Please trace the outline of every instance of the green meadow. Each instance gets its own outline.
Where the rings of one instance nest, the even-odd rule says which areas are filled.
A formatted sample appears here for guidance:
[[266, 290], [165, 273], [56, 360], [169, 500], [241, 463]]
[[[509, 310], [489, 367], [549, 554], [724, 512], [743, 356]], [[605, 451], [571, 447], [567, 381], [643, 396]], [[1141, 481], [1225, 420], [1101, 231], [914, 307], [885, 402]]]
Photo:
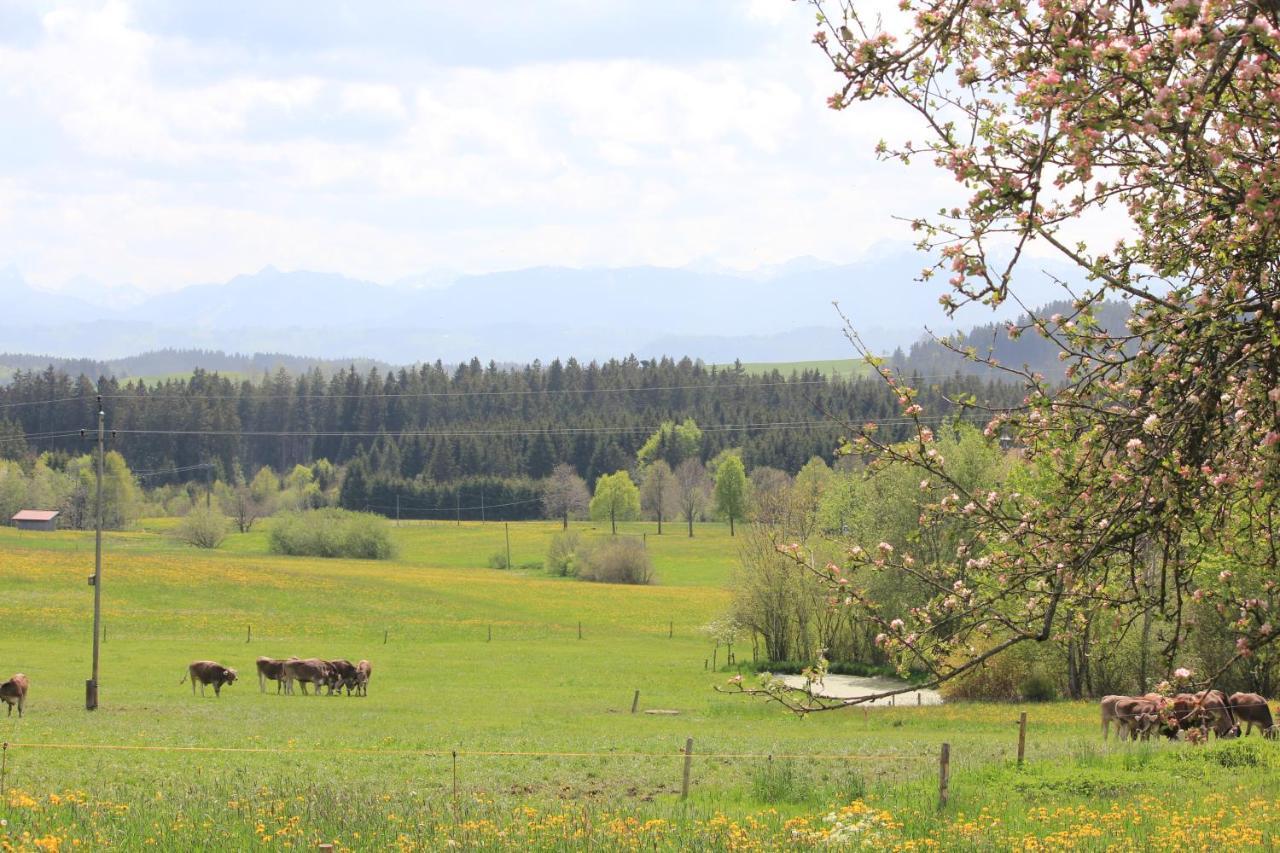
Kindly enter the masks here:
[[[1081, 849], [1198, 849], [1211, 838], [1243, 850], [1280, 830], [1276, 745], [1259, 739], [1194, 748], [1181, 744], [1102, 745], [1091, 704], [965, 705], [845, 710], [798, 719], [772, 704], [716, 692], [734, 672], [709, 670], [713, 645], [700, 628], [725, 611], [736, 546], [722, 525], [698, 525], [692, 540], [675, 524], [660, 538], [651, 524], [627, 524], [620, 535], [644, 536], [659, 579], [652, 587], [620, 587], [551, 577], [536, 567], [559, 523], [406, 523], [392, 529], [397, 558], [381, 562], [280, 557], [267, 552], [266, 523], [210, 552], [180, 546], [170, 536], [172, 521], [154, 520], [105, 538], [101, 708], [84, 711], [84, 683], [90, 671], [93, 535], [78, 532], [36, 533], [0, 528], [0, 678], [21, 670], [32, 680], [26, 717], [0, 717], [4, 749], [1, 842], [14, 849], [125, 848], [280, 849], [330, 843], [341, 849], [507, 849], [792, 849], [847, 837], [883, 849], [1055, 849], [1071, 842]], [[253, 669], [257, 655], [368, 659], [374, 665], [368, 698], [262, 694]], [[179, 682], [189, 661], [208, 658], [238, 668], [242, 679], [214, 698]], [[938, 754], [944, 741], [952, 750], [950, 803], [938, 810]], [[1015, 766], [1018, 710], [1029, 711], [1027, 764]], [[689, 798], [680, 800], [685, 743], [693, 738]], [[491, 555], [505, 553], [509, 535], [513, 571], [487, 568]], [[585, 535], [607, 534], [581, 523]]]

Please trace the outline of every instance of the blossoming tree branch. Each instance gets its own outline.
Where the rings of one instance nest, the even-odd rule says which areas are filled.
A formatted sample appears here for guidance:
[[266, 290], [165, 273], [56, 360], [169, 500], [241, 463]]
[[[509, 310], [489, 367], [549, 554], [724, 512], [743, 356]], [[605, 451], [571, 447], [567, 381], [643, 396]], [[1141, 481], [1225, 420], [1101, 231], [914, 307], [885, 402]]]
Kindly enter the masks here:
[[[905, 445], [880, 441], [871, 425], [851, 428], [844, 452], [869, 460], [870, 467], [907, 465], [920, 471], [920, 528], [945, 526], [957, 533], [954, 553], [933, 561], [874, 541], [847, 545], [843, 562], [817, 562], [804, 544], [779, 542], [801, 569], [821, 576], [836, 607], [852, 607], [879, 626], [878, 643], [901, 669], [922, 670], [933, 685], [961, 676], [1022, 643], [1061, 643], [1071, 664], [1086, 664], [1103, 629], [1113, 638], [1140, 625], [1160, 648], [1164, 676], [1171, 676], [1206, 607], [1230, 627], [1222, 657], [1203, 679], [1271, 650], [1278, 569], [1276, 531], [1280, 465], [1280, 295], [1275, 284], [1280, 248], [1280, 33], [1276, 2], [1179, 0], [1163, 3], [1080, 0], [901, 0], [898, 25], [885, 28], [862, 3], [818, 3], [817, 46], [828, 56], [840, 82], [828, 105], [853, 112], [876, 100], [903, 104], [918, 121], [918, 137], [880, 143], [881, 159], [945, 170], [957, 182], [963, 202], [911, 221], [928, 261], [923, 277], [947, 276], [943, 306], [1017, 299], [1010, 284], [1032, 245], [1076, 265], [1082, 285], [1072, 289], [1073, 311], [1008, 327], [1009, 335], [1040, 334], [1056, 342], [1066, 363], [1066, 383], [966, 352], [1026, 384], [1023, 406], [990, 412], [987, 436], [1009, 440], [1022, 465], [1000, 488], [969, 494], [950, 470], [913, 388], [877, 361], [851, 329], [850, 339], [876, 367], [917, 429]], [[928, 592], [921, 603], [901, 613], [888, 613], [867, 593], [867, 577], [887, 571]], [[829, 700], [770, 681], [757, 688], [729, 688], [771, 697], [802, 714], [877, 699]], [[1131, 311], [1125, 328], [1103, 328], [1095, 319], [1100, 304], [1125, 299]], [[1081, 240], [1087, 224], [1111, 223], [1106, 243]]]

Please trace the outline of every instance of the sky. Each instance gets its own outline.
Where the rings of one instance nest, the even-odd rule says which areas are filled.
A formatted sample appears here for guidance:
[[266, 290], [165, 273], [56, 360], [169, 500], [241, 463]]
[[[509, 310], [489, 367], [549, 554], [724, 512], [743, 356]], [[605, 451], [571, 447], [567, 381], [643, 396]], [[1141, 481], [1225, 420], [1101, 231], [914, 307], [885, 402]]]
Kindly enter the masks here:
[[872, 152], [878, 139], [906, 136], [908, 118], [890, 105], [865, 105], [837, 114], [824, 106], [838, 82], [810, 39], [816, 27], [812, 8], [794, 0], [498, 0], [490, 2], [262, 2], [258, 0], [50, 3], [0, 2], [0, 266], [12, 264], [34, 285], [56, 288], [79, 276], [158, 292], [263, 268], [325, 270], [382, 282], [449, 271], [471, 273], [543, 265], [594, 266], [715, 264], [746, 269], [808, 255], [846, 263], [911, 239], [898, 219], [959, 199], [955, 185], [929, 168], [878, 162]]

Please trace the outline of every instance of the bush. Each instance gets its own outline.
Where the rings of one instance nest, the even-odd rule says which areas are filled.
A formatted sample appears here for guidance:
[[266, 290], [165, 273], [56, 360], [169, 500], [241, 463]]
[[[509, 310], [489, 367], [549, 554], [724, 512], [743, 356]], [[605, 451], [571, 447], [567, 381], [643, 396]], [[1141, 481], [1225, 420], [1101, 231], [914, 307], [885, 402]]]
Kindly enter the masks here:
[[597, 543], [580, 551], [581, 564], [578, 570], [578, 576], [585, 580], [597, 582], [631, 584], [651, 584], [654, 578], [651, 561], [643, 543], [639, 539], [612, 537], [606, 541]]
[[1025, 701], [1038, 702], [1048, 702], [1057, 699], [1057, 688], [1052, 678], [1042, 671], [1033, 671], [1023, 682], [1020, 688], [1021, 695]]
[[546, 567], [551, 574], [563, 577], [576, 575], [577, 553], [581, 543], [581, 538], [578, 532], [570, 530], [556, 533], [552, 537], [547, 556]]
[[488, 566], [493, 569], [505, 570], [509, 568], [507, 558], [505, 552], [495, 552], [489, 557]]
[[175, 529], [176, 538], [189, 545], [200, 548], [213, 549], [221, 545], [227, 534], [227, 520], [221, 513], [202, 506], [191, 508]]
[[365, 559], [387, 559], [393, 556], [394, 550], [385, 520], [375, 515], [330, 508], [291, 513], [278, 517], [269, 534], [270, 549], [274, 553], [299, 556], [356, 558]]

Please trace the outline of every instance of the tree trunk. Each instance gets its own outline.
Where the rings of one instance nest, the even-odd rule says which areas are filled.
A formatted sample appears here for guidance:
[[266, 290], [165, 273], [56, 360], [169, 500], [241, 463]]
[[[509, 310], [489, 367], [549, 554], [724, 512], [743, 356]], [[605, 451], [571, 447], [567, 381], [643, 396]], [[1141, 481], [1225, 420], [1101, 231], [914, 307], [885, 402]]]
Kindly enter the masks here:
[[616, 536], [616, 510], [611, 509], [610, 513], [612, 534]]
[[658, 529], [658, 535], [662, 535], [662, 524], [663, 520], [661, 510], [659, 510], [657, 515]]
[[568, 511], [566, 510], [563, 516], [563, 529], [567, 531], [568, 525]]
[[731, 533], [731, 537], [735, 536], [734, 520], [734, 516], [730, 513], [729, 518]]
[[688, 534], [689, 538], [693, 538], [694, 535], [693, 530], [693, 513], [691, 512], [687, 514], [688, 526]]

